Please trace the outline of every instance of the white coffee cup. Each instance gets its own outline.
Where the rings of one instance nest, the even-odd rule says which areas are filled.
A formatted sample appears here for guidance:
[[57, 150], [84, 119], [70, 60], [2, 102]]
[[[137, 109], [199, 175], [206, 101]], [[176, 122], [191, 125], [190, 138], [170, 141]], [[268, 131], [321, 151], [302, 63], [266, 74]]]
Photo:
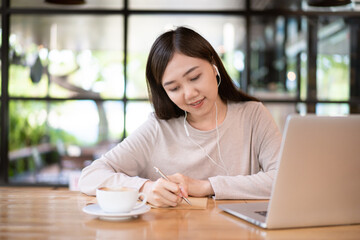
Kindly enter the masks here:
[[[96, 190], [96, 195], [97, 201], [101, 209], [106, 212], [111, 213], [126, 213], [136, 209], [140, 208], [146, 204], [147, 198], [144, 193], [139, 193], [136, 188], [122, 187], [103, 187]], [[143, 198], [142, 202], [138, 203], [137, 202], [140, 196], [144, 197]]]

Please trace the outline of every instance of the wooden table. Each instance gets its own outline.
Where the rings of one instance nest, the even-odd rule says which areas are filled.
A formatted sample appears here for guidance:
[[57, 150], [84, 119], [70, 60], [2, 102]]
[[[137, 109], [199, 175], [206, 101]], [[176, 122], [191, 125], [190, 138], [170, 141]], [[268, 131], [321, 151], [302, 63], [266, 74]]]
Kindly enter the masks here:
[[77, 192], [73, 192], [64, 189], [17, 187], [0, 187], [0, 239], [122, 239], [126, 240], [131, 239], [338, 239], [360, 239], [360, 225], [355, 225], [328, 227], [294, 229], [282, 230], [264, 230], [221, 211], [216, 205], [228, 202], [242, 202], [240, 201], [215, 201], [209, 198], [207, 210], [185, 210], [163, 209], [153, 209], [133, 220], [116, 222], [104, 221], [82, 212], [82, 208], [96, 199]]

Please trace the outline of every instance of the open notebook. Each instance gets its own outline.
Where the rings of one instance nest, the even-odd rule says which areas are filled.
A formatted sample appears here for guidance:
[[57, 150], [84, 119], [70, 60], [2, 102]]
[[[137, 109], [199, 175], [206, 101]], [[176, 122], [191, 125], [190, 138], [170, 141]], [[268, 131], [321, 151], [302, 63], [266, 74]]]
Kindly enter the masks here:
[[[202, 197], [203, 198], [188, 197], [188, 199], [191, 203], [193, 205], [190, 205], [183, 200], [180, 204], [175, 207], [167, 207], [164, 209], [205, 209], [207, 208], [208, 198]], [[148, 204], [153, 208], [158, 208], [154, 206], [150, 204]]]

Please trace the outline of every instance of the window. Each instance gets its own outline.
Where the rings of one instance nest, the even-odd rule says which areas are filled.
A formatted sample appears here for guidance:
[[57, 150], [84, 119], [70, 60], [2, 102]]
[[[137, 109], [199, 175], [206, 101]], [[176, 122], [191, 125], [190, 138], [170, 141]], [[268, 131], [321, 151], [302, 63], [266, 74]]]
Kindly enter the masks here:
[[227, 70], [237, 87], [259, 98], [272, 113], [279, 128], [283, 130], [286, 117], [291, 113], [327, 115], [343, 115], [360, 112], [359, 43], [359, 4], [355, 3], [341, 8], [319, 8], [306, 5], [305, 1], [272, 1], [218, 0], [184, 1], [164, 0], [87, 0], [81, 5], [52, 4], [50, 0], [11, 0], [2, 2], [2, 21], [0, 105], [0, 184], [68, 184], [70, 174], [78, 171], [136, 130], [148, 117], [153, 110], [148, 98], [145, 77], [145, 67], [148, 53], [152, 44], [158, 35], [167, 30], [182, 25], [189, 26], [209, 40], [221, 57]]
[[55, 15], [14, 15], [10, 17], [11, 25], [9, 41], [11, 51], [9, 74], [9, 95], [16, 97], [34, 97], [71, 98], [79, 97], [84, 98], [122, 98], [124, 93], [123, 52], [123, 33], [122, 29], [123, 21], [122, 16], [109, 16], [97, 15], [77, 16]]

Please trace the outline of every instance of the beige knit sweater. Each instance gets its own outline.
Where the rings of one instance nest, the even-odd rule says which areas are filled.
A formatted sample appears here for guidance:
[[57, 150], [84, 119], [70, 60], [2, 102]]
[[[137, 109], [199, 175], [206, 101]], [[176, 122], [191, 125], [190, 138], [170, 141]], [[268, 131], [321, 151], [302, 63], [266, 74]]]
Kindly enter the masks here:
[[[155, 166], [162, 170], [166, 175], [180, 173], [196, 179], [209, 179], [214, 190], [216, 199], [265, 199], [270, 197], [272, 185], [277, 166], [277, 162], [281, 141], [281, 135], [271, 115], [261, 102], [249, 102], [233, 103], [229, 102], [226, 117], [222, 124], [218, 127], [220, 139], [220, 151], [224, 165], [220, 160], [218, 154], [216, 129], [208, 131], [201, 131], [193, 128], [186, 122], [191, 139], [185, 134], [183, 117], [167, 120], [160, 120], [152, 113], [146, 122], [131, 135], [89, 166], [83, 169], [79, 182], [80, 190], [84, 193], [94, 196], [97, 187], [115, 185], [130, 186], [140, 189], [147, 179], [154, 180], [159, 178], [153, 167]], [[197, 144], [201, 146], [218, 165], [214, 164]], [[226, 168], [228, 175], [222, 167]]]

